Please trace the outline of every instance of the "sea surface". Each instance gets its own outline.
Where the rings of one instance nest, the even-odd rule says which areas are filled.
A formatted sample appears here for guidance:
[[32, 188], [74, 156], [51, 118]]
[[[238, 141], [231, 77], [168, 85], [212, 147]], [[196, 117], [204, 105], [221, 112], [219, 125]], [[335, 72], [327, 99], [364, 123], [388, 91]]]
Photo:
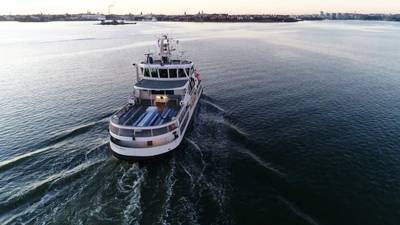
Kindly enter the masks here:
[[[320, 21], [283, 24], [253, 23], [194, 23], [140, 22], [136, 25], [116, 26], [99, 26], [89, 22], [66, 22], [32, 23], [0, 22], [0, 224], [98, 224], [257, 224], [280, 225], [399, 225], [400, 219], [400, 22]], [[108, 144], [108, 121], [111, 115], [125, 103], [135, 81], [133, 63], [144, 59], [144, 53], [156, 51], [156, 37], [166, 33], [180, 40], [179, 48], [195, 63], [201, 74], [205, 91], [185, 138], [179, 148], [166, 158], [146, 163], [129, 163], [112, 158]]]

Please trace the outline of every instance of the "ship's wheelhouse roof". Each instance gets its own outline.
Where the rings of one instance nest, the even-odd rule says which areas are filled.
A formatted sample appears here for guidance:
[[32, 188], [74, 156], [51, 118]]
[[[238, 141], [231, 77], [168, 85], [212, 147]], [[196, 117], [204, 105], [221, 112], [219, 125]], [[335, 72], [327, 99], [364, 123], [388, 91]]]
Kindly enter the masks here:
[[185, 88], [186, 84], [187, 84], [188, 80], [172, 80], [168, 81], [158, 80], [152, 80], [144, 79], [135, 84], [135, 88], [137, 89], [150, 90], [172, 90], [181, 89]]

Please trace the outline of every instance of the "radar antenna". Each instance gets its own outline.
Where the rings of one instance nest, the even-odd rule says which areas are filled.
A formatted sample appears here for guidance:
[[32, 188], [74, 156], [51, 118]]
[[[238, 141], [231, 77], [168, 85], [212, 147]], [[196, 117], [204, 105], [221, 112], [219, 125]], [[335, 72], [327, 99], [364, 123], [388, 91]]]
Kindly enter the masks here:
[[151, 53], [148, 53], [144, 54], [146, 57], [146, 62], [150, 64], [153, 64], [153, 59], [152, 55], [154, 54]]
[[179, 42], [180, 41], [176, 41], [171, 38], [167, 37], [169, 36], [165, 34], [158, 39], [158, 46], [160, 49], [159, 55], [160, 55], [163, 64], [168, 64], [170, 60], [172, 55], [172, 52], [177, 50], [172, 46], [172, 44], [174, 41], [177, 45]]

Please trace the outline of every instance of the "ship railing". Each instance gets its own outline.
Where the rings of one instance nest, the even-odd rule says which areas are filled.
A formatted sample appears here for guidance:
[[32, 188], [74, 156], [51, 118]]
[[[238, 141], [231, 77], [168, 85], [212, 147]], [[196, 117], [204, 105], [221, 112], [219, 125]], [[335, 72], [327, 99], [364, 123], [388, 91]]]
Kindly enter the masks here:
[[[168, 62], [170, 63], [166, 63], [163, 65], [181, 65], [192, 64], [192, 61], [188, 60], [172, 59]], [[150, 63], [146, 61], [141, 61], [140, 64], [147, 65], [152, 64], [156, 65], [160, 65], [163, 64], [161, 60], [156, 59], [154, 60]]]
[[151, 137], [158, 136], [171, 132], [175, 130], [179, 127], [179, 123], [177, 119], [175, 118], [179, 118], [180, 114], [178, 112], [178, 115], [171, 121], [167, 123], [160, 125], [154, 126], [140, 127], [126, 126], [115, 124], [111, 118], [110, 128], [109, 126], [109, 128], [111, 133], [112, 133], [119, 136], [126, 137]]
[[[150, 137], [162, 135], [172, 131], [176, 129], [179, 125], [182, 120], [183, 113], [186, 112], [186, 109], [180, 108], [176, 116], [169, 122], [160, 125], [152, 126], [138, 127], [122, 125], [120, 123], [120, 116], [128, 111], [135, 106], [131, 104], [127, 104], [120, 110], [113, 115], [110, 120], [110, 124], [109, 128], [112, 133], [119, 136], [128, 137]], [[179, 101], [180, 97], [175, 99], [175, 96], [172, 96], [172, 99]]]
[[117, 124], [118, 122], [119, 124], [119, 121], [120, 117], [128, 111], [133, 107], [135, 106], [131, 104], [126, 104], [124, 107], [111, 116], [111, 121]]

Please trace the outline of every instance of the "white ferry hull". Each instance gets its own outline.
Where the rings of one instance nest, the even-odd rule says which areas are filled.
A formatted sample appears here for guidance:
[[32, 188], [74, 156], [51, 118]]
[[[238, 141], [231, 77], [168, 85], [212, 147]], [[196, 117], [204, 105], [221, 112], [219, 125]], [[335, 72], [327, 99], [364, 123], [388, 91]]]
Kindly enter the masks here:
[[[178, 147], [182, 141], [189, 125], [193, 115], [197, 107], [199, 99], [200, 99], [203, 91], [203, 87], [200, 87], [200, 94], [198, 94], [196, 99], [193, 105], [189, 111], [188, 117], [189, 117], [188, 121], [185, 125], [184, 130], [178, 135], [180, 136], [173, 141], [163, 145], [143, 148], [137, 148], [123, 147], [116, 144], [110, 141], [110, 148], [112, 153], [116, 158], [126, 160], [133, 161], [137, 161], [149, 159], [157, 157], [168, 153], [172, 151]], [[114, 135], [110, 132], [111, 136]]]

